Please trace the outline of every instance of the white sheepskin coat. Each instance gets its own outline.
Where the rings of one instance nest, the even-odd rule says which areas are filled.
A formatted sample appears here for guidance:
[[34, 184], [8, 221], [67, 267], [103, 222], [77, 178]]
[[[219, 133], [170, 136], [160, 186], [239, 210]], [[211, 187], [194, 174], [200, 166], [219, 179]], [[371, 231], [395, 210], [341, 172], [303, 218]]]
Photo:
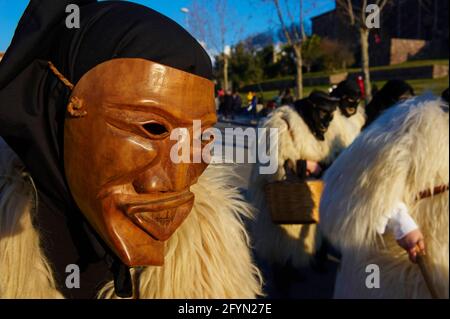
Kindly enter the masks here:
[[[360, 135], [350, 147], [342, 153], [325, 175], [326, 188], [323, 194], [320, 208], [322, 229], [333, 244], [340, 248], [343, 255], [335, 287], [335, 298], [429, 298], [430, 296], [418, 266], [410, 262], [406, 252], [399, 247], [391, 234], [379, 235], [376, 230], [380, 222], [398, 201], [403, 201], [408, 207], [411, 215], [424, 234], [429, 268], [433, 283], [441, 296], [448, 298], [449, 280], [449, 196], [448, 192], [417, 201], [418, 194], [425, 190], [449, 183], [449, 115], [441, 109], [442, 100], [429, 96], [422, 96], [405, 102], [387, 111]], [[365, 283], [367, 278], [366, 267], [371, 264], [377, 264], [380, 270], [380, 288], [367, 288]]]
[[274, 175], [260, 175], [259, 170], [259, 164], [254, 165], [249, 186], [249, 197], [251, 202], [257, 210], [256, 219], [252, 226], [252, 236], [257, 254], [272, 263], [286, 264], [289, 259], [295, 267], [300, 268], [308, 265], [311, 257], [320, 243], [320, 237], [317, 230], [317, 225], [277, 225], [273, 223], [265, 201], [264, 186], [269, 182], [285, 178], [284, 162], [288, 159], [295, 160], [308, 160], [330, 164], [343, 148], [341, 140], [332, 136], [333, 132], [327, 131], [324, 141], [319, 141], [312, 135], [308, 127], [296, 110], [288, 106], [283, 106], [272, 112], [262, 126], [266, 128], [275, 128], [279, 129], [278, 142], [278, 169]]
[[365, 108], [362, 106], [358, 106], [357, 112], [353, 115], [349, 117], [344, 116], [339, 108], [334, 112], [334, 118], [330, 124], [328, 136], [333, 136], [335, 144], [340, 145], [335, 147], [340, 151], [341, 151], [351, 145], [356, 138], [360, 133], [362, 128], [366, 121]]
[[[249, 246], [249, 239], [241, 217], [251, 217], [249, 205], [244, 202], [238, 190], [229, 186], [227, 179], [232, 175], [225, 169], [210, 166], [191, 189], [196, 196], [192, 212], [166, 244], [165, 266], [159, 267], [145, 267], [138, 271], [133, 271], [134, 281], [138, 283], [138, 298], [253, 298], [262, 294], [261, 288], [262, 284], [259, 271], [253, 263]], [[17, 157], [0, 138], [0, 298], [63, 298], [55, 287], [52, 271], [41, 250], [39, 238], [39, 231], [34, 228], [32, 222], [32, 187], [22, 176], [23, 168]], [[100, 298], [114, 298], [113, 284], [109, 282], [99, 293]]]
[[361, 103], [358, 107], [356, 114], [355, 114], [348, 119], [353, 123], [356, 134], [355, 137], [356, 138], [359, 134], [363, 126], [365, 125], [367, 118], [365, 111], [365, 106]]

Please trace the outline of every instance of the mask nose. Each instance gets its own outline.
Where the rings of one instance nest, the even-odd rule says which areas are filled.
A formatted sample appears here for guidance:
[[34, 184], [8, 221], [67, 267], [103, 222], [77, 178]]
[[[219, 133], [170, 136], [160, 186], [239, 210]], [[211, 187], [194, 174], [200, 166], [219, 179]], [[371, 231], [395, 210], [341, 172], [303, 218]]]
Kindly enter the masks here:
[[189, 187], [191, 185], [189, 175], [189, 170], [191, 165], [187, 163], [180, 163], [178, 164], [173, 164], [173, 165], [170, 170], [171, 172], [172, 179], [173, 181], [174, 191], [182, 191]]
[[202, 131], [199, 136], [195, 136], [191, 129], [189, 132], [191, 136], [189, 148], [189, 163], [172, 163], [169, 157], [170, 164], [166, 167], [166, 171], [170, 172], [170, 177], [173, 182], [174, 191], [182, 191], [188, 189], [192, 185], [196, 183], [200, 175], [201, 175], [208, 165], [204, 160], [210, 160], [206, 151], [205, 159], [203, 153], [205, 145], [214, 142], [214, 137], [207, 141], [202, 141]]
[[148, 170], [138, 175], [134, 180], [132, 184], [135, 190], [139, 194], [147, 194], [163, 192], [169, 192], [173, 190], [172, 184], [169, 178], [163, 169], [158, 165], [158, 166]]

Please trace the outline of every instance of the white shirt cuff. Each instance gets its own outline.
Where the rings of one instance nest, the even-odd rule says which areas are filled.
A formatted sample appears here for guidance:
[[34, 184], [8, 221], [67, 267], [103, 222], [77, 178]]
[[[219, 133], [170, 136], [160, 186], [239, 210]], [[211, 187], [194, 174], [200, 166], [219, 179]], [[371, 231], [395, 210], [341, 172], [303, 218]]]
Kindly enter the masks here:
[[407, 206], [403, 202], [399, 202], [394, 208], [387, 216], [391, 217], [384, 217], [377, 229], [380, 234], [384, 234], [387, 230], [388, 231], [392, 232], [394, 236], [397, 240], [402, 238], [410, 232], [419, 228], [410, 215]]

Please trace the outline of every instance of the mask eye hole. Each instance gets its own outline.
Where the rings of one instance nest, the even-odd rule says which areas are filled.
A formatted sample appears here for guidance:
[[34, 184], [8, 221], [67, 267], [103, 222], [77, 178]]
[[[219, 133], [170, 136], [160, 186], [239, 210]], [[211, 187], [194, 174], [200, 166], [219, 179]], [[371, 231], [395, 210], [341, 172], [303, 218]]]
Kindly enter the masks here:
[[162, 138], [166, 137], [169, 133], [168, 129], [163, 124], [156, 122], [152, 122], [144, 124], [142, 126], [145, 131], [153, 137], [158, 138]]

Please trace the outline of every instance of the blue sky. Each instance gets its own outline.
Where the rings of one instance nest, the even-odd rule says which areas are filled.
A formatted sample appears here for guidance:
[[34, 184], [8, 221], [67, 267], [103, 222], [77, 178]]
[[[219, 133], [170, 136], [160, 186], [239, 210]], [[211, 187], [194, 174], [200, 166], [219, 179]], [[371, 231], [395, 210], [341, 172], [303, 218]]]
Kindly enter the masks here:
[[[239, 21], [242, 25], [242, 32], [239, 37], [243, 38], [252, 34], [269, 30], [274, 30], [279, 27], [275, 10], [271, 0], [227, 0], [231, 3], [229, 6], [233, 12], [234, 19]], [[0, 0], [0, 52], [5, 51], [10, 42], [17, 24], [22, 14], [28, 3], [28, 0]], [[189, 8], [193, 0], [135, 0], [133, 1], [142, 4], [158, 11], [185, 26], [186, 19], [185, 14], [181, 12], [181, 8], [185, 7]], [[306, 18], [308, 18], [330, 10], [334, 8], [334, 0], [305, 0], [304, 9]], [[290, 5], [291, 11], [295, 14], [299, 1], [297, 0], [280, 0], [283, 6]], [[236, 40], [230, 38], [227, 42], [232, 42]]]

